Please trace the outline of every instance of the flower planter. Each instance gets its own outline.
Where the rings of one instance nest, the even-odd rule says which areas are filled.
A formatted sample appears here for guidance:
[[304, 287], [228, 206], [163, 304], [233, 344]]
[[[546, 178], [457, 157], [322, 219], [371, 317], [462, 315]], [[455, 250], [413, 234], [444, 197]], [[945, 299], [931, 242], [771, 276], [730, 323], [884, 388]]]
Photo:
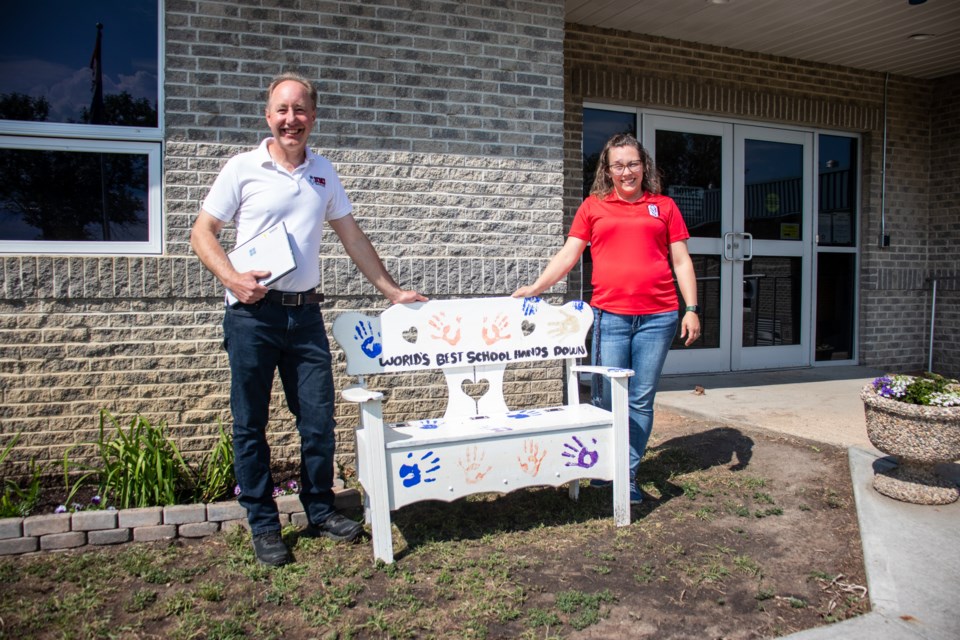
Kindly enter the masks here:
[[888, 470], [875, 472], [873, 486], [879, 493], [898, 500], [919, 504], [947, 504], [956, 501], [960, 495], [960, 490], [955, 483], [937, 474], [936, 465], [960, 460], [960, 407], [921, 406], [897, 401], [877, 395], [872, 383], [862, 389], [860, 396], [864, 404], [867, 431], [870, 442], [879, 450], [896, 458], [897, 466]]

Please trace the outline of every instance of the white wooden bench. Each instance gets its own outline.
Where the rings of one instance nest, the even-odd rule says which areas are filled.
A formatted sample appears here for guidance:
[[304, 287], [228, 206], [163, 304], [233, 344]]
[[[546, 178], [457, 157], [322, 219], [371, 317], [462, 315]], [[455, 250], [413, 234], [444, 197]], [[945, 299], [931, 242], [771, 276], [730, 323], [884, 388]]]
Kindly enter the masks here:
[[[347, 374], [358, 376], [358, 384], [343, 390], [343, 399], [360, 404], [360, 424], [356, 433], [357, 471], [363, 490], [366, 522], [372, 526], [374, 557], [388, 563], [394, 562], [390, 512], [422, 500], [454, 500], [478, 492], [510, 492], [524, 487], [570, 483], [570, 498], [577, 499], [580, 479], [594, 478], [613, 481], [613, 514], [617, 526], [629, 525], [627, 381], [633, 370], [576, 365], [577, 359], [588, 355], [584, 342], [593, 318], [591, 309], [580, 300], [556, 308], [539, 298], [502, 298], [436, 300], [390, 307], [377, 318], [353, 312], [341, 314], [333, 324], [333, 335], [347, 356]], [[363, 375], [442, 369], [450, 393], [445, 415], [392, 424], [383, 424], [381, 393], [366, 388]], [[508, 407], [503, 396], [503, 376], [507, 364], [565, 359], [568, 404], [554, 407]], [[612, 382], [612, 412], [579, 402], [578, 375], [580, 371], [607, 375]], [[477, 386], [487, 387], [478, 398]]]

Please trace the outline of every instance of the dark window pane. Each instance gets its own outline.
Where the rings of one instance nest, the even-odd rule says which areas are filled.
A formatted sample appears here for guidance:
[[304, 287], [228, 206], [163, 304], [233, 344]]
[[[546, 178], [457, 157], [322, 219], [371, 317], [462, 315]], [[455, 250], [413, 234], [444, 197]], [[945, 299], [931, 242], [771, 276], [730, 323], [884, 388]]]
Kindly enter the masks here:
[[[691, 255], [697, 277], [697, 298], [700, 309], [699, 315], [701, 327], [701, 337], [689, 347], [683, 347], [684, 341], [679, 338], [679, 327], [670, 349], [720, 348], [720, 337], [725, 320], [720, 308], [720, 295], [721, 291], [720, 270], [721, 262], [719, 256], [699, 255]], [[679, 313], [681, 317], [685, 312], [686, 304], [675, 281], [675, 286], [680, 304]]]
[[675, 200], [680, 209], [691, 236], [700, 237], [719, 238], [721, 234], [722, 170], [722, 138], [718, 136], [660, 130], [656, 130], [656, 165], [662, 176], [663, 192]]
[[31, 241], [148, 241], [148, 156], [140, 154], [101, 153], [13, 149], [0, 149], [0, 240]]
[[5, 6], [0, 27], [0, 119], [46, 122], [157, 127], [158, 73], [158, 5], [154, 2], [119, 0], [100, 0], [93, 2], [70, 0], [50, 0], [39, 5], [23, 2]]
[[855, 138], [825, 135], [819, 135], [819, 162], [818, 245], [823, 246], [840, 246], [851, 247], [855, 246], [857, 233], [855, 209], [858, 186], [857, 143]]
[[743, 346], [793, 345], [802, 343], [800, 316], [801, 310], [801, 258], [781, 257], [756, 257], [744, 263], [743, 288], [743, 319], [742, 342]]
[[854, 311], [856, 298], [855, 281], [856, 254], [850, 253], [819, 253], [817, 257], [818, 263], [817, 284], [816, 361], [853, 359]]
[[583, 112], [583, 195], [585, 199], [589, 195], [596, 173], [599, 157], [607, 141], [614, 135], [620, 133], [629, 133], [636, 136], [636, 114], [624, 112], [585, 108]]
[[749, 139], [745, 141], [744, 212], [744, 229], [758, 240], [779, 240], [802, 241], [803, 182], [803, 145]]

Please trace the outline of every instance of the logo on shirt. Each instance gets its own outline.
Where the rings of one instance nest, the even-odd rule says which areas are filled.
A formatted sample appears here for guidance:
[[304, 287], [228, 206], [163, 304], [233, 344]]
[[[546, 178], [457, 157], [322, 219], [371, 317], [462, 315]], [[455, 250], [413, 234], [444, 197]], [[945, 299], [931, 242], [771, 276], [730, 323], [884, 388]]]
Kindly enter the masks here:
[[324, 177], [309, 176], [313, 183], [318, 186], [325, 187], [326, 185], [326, 181]]
[[659, 210], [656, 204], [648, 204], [648, 212], [651, 217], [659, 218]]

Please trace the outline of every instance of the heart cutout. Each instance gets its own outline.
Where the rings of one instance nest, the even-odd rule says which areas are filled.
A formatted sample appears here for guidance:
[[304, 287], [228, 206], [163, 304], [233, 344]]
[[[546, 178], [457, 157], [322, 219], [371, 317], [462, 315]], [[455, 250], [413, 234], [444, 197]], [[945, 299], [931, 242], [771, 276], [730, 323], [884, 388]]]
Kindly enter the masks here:
[[489, 391], [490, 387], [489, 381], [481, 378], [477, 382], [473, 382], [468, 379], [463, 380], [461, 384], [461, 388], [464, 393], [476, 402], [481, 398]]
[[527, 320], [523, 320], [521, 324], [521, 330], [524, 336], [528, 336], [532, 334], [536, 327], [535, 323], [531, 322]]
[[401, 337], [406, 341], [411, 344], [416, 344], [418, 337], [418, 332], [415, 326], [410, 328], [402, 332]]

